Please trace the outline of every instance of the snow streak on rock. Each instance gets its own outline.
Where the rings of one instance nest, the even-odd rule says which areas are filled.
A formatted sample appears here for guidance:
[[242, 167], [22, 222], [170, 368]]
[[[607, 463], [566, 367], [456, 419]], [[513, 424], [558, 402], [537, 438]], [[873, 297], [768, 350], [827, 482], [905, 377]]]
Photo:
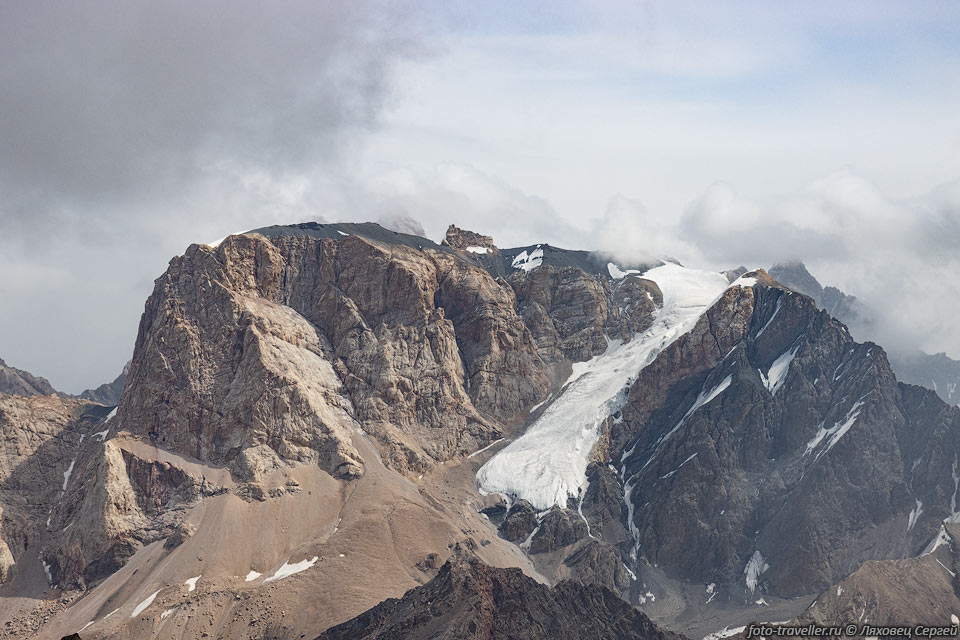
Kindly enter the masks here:
[[662, 350], [693, 327], [699, 318], [729, 285], [722, 274], [689, 269], [673, 264], [665, 264], [643, 273], [644, 277], [656, 282], [663, 293], [663, 304], [652, 326], [626, 343], [611, 339], [605, 352], [588, 361], [574, 364], [572, 374], [559, 394], [522, 436], [507, 446], [480, 469], [477, 476], [480, 489], [488, 493], [506, 493], [527, 500], [538, 509], [546, 509], [554, 505], [566, 506], [568, 496], [577, 497], [586, 487], [587, 458], [599, 435], [599, 427], [606, 418], [620, 409], [625, 402], [630, 385], [640, 371], [655, 359]]
[[791, 350], [786, 351], [772, 363], [766, 375], [761, 372], [761, 378], [766, 388], [770, 391], [771, 395], [775, 396], [777, 392], [786, 379], [790, 364], [793, 360], [800, 346], [799, 344]]

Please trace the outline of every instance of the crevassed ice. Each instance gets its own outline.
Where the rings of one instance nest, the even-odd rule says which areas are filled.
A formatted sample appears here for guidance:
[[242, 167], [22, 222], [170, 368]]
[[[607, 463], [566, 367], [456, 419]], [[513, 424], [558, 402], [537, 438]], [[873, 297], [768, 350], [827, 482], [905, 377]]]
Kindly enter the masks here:
[[605, 352], [585, 362], [574, 364], [572, 374], [559, 394], [522, 436], [507, 446], [484, 465], [477, 475], [480, 490], [488, 493], [501, 492], [527, 500], [538, 509], [546, 509], [555, 504], [565, 507], [568, 496], [577, 497], [586, 486], [587, 456], [599, 437], [599, 427], [603, 420], [623, 406], [630, 383], [667, 346], [692, 328], [700, 317], [718, 298], [729, 285], [725, 277], [718, 273], [685, 268], [674, 264], [666, 264], [647, 271], [643, 276], [657, 283], [663, 294], [663, 304], [652, 326], [626, 343], [611, 339]]

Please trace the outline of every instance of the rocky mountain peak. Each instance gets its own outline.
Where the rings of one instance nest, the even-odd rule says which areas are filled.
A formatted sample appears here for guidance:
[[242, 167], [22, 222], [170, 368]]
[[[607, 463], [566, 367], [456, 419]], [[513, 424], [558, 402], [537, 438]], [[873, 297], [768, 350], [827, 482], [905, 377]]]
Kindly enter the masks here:
[[808, 270], [803, 262], [799, 260], [790, 260], [773, 265], [769, 270], [769, 274], [782, 285], [809, 296], [814, 299], [818, 306], [822, 306], [823, 287]]
[[446, 232], [445, 237], [441, 244], [455, 249], [480, 253], [494, 252], [498, 249], [494, 244], [491, 236], [482, 235], [472, 231], [461, 229], [451, 223]]

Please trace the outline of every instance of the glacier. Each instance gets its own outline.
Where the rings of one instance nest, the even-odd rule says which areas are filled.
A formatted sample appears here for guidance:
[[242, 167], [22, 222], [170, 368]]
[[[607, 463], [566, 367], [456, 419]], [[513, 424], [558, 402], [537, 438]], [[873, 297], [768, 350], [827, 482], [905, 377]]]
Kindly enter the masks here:
[[571, 374], [557, 396], [523, 434], [491, 458], [477, 473], [478, 488], [484, 493], [502, 493], [526, 500], [540, 511], [555, 505], [566, 507], [568, 497], [578, 498], [587, 487], [586, 471], [588, 455], [599, 437], [601, 423], [624, 406], [630, 386], [641, 370], [652, 362], [663, 349], [693, 328], [700, 317], [731, 284], [721, 273], [697, 270], [668, 263], [646, 271], [643, 277], [656, 282], [663, 294], [663, 304], [650, 328], [636, 335], [627, 343], [611, 339], [604, 352], [585, 362], [575, 363]]

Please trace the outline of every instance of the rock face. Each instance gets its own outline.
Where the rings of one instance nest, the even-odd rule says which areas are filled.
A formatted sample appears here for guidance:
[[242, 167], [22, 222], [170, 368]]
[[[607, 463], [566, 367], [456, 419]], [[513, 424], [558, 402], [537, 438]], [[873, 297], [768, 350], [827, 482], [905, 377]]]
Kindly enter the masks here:
[[950, 498], [955, 488], [951, 473], [960, 411], [952, 410], [919, 389], [897, 383], [883, 351], [874, 344], [855, 344], [844, 326], [817, 309], [811, 299], [762, 282], [752, 287], [731, 287], [690, 333], [672, 345], [641, 373], [611, 437], [611, 459], [620, 465], [637, 553], [687, 579], [740, 585], [748, 595], [768, 593], [789, 597], [825, 588], [869, 559], [909, 556], [923, 548], [952, 510]]
[[15, 576], [18, 566], [30, 551], [40, 547], [50, 510], [60, 499], [75, 464], [76, 449], [83, 429], [97, 419], [96, 410], [84, 402], [52, 396], [29, 397], [0, 395], [0, 583], [10, 582]]
[[45, 378], [35, 376], [26, 371], [7, 366], [4, 361], [0, 358], [0, 394], [19, 395], [23, 396], [50, 395], [57, 392]]
[[433, 638], [484, 640], [539, 640], [543, 638], [555, 638], [559, 640], [677, 638], [681, 637], [658, 628], [644, 615], [603, 587], [566, 581], [551, 589], [525, 576], [517, 569], [494, 569], [479, 562], [456, 559], [447, 562], [432, 581], [407, 593], [403, 598], [388, 600], [352, 620], [327, 630], [317, 640], [369, 640], [378, 639], [415, 640]]
[[501, 436], [493, 417], [510, 417], [542, 399], [549, 384], [529, 333], [512, 308], [513, 297], [483, 271], [439, 250], [427, 252], [359, 237], [250, 236], [233, 236], [215, 249], [194, 244], [183, 257], [174, 259], [147, 303], [119, 416], [122, 424], [164, 446], [219, 464], [228, 464], [241, 478], [254, 479], [283, 460], [312, 461], [339, 477], [362, 473], [362, 460], [345, 435], [360, 424], [383, 444], [385, 461], [401, 472], [421, 472], [433, 463], [476, 450]]

